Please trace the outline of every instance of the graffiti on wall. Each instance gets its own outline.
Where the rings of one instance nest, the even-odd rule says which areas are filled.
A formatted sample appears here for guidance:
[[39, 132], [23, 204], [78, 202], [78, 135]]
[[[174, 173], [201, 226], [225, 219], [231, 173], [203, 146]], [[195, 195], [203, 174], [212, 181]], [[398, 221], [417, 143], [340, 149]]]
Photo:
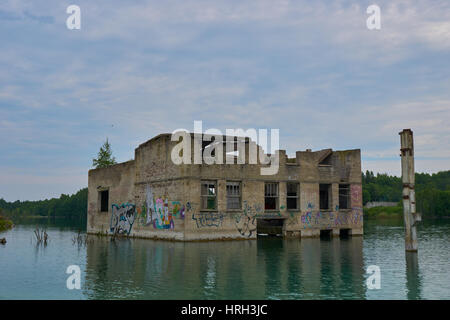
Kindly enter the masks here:
[[[235, 215], [235, 223], [237, 231], [243, 236], [247, 237], [251, 237], [257, 230], [257, 218], [276, 218], [282, 216], [280, 211], [265, 212], [262, 205], [257, 203], [250, 205], [247, 201], [243, 201], [243, 212]], [[279, 209], [284, 210], [285, 206], [281, 205]]]
[[201, 212], [199, 213], [193, 213], [192, 216], [192, 220], [196, 221], [197, 228], [212, 227], [219, 227], [222, 225], [223, 219], [223, 215], [222, 213], [212, 212]]
[[244, 215], [253, 216], [260, 216], [264, 214], [264, 210], [262, 205], [257, 203], [252, 206], [253, 205], [249, 205], [247, 201], [243, 201], [243, 213]]
[[308, 203], [307, 209], [306, 213], [301, 215], [301, 221], [305, 229], [307, 227], [312, 227], [311, 223], [312, 217], [312, 213], [313, 205], [310, 203]]
[[170, 201], [166, 198], [155, 198], [152, 190], [150, 186], [146, 184], [145, 196], [145, 200], [141, 208], [137, 208], [140, 224], [144, 226], [148, 226], [152, 225], [155, 229], [174, 229], [174, 217], [178, 217], [184, 219], [187, 205], [190, 209], [190, 204], [188, 201], [185, 207], [180, 201]]
[[243, 201], [243, 212], [235, 216], [235, 223], [237, 231], [243, 236], [247, 237], [251, 237], [255, 233], [257, 229], [257, 215], [263, 212], [262, 205], [256, 204], [253, 206], [249, 205], [247, 201]]
[[[273, 211], [265, 212], [262, 205], [258, 203], [256, 203], [253, 205], [249, 205], [247, 201], [243, 200], [243, 213], [240, 215], [245, 215], [253, 217], [254, 216], [258, 218], [269, 218], [280, 217], [282, 216], [280, 211]], [[285, 206], [281, 205], [280, 208], [281, 210], [285, 209]]]
[[136, 216], [135, 205], [129, 203], [125, 203], [121, 205], [113, 204], [112, 207], [112, 212], [110, 224], [110, 232], [116, 234], [121, 234], [130, 235]]
[[224, 216], [222, 212], [198, 212], [194, 209], [194, 205], [190, 202], [186, 202], [185, 209], [185, 213], [188, 212], [189, 214], [192, 213], [191, 217], [193, 221], [195, 221], [197, 228], [204, 228], [215, 227], [217, 228], [223, 225]]
[[140, 225], [145, 226], [153, 225], [153, 212], [155, 209], [153, 194], [152, 190], [149, 185], [146, 185], [145, 194], [145, 200], [141, 207], [137, 207], [137, 213], [139, 218], [138, 220]]
[[362, 222], [363, 217], [363, 213], [361, 208], [355, 207], [349, 212], [345, 212], [339, 211], [339, 207], [337, 205], [335, 211], [322, 211], [314, 212], [314, 207], [310, 202], [307, 207], [307, 211], [301, 215], [301, 222], [304, 229], [309, 228], [329, 228], [345, 226], [352, 225], [357, 225]]
[[256, 225], [257, 221], [256, 222], [257, 218], [256, 216], [250, 216], [246, 213], [237, 216], [235, 222], [237, 230], [241, 235], [247, 237], [251, 237], [253, 234], [257, 229]]
[[178, 201], [172, 201], [172, 215], [174, 216], [178, 216], [183, 219], [185, 216], [185, 206], [183, 205]]
[[352, 209], [351, 216], [351, 223], [356, 225], [357, 224], [363, 223], [363, 212], [362, 208], [356, 208], [356, 207]]
[[173, 229], [174, 227], [174, 222], [172, 217], [172, 213], [170, 212], [167, 199], [164, 200], [160, 198], [158, 198], [155, 202], [155, 209], [152, 216], [154, 228], [159, 229]]
[[298, 222], [298, 217], [299, 215], [294, 212], [289, 212], [289, 214], [287, 220], [287, 225], [296, 225]]
[[146, 185], [146, 193], [145, 208], [146, 216], [145, 225], [150, 225], [152, 222], [152, 216], [153, 214], [152, 209], [154, 209], [154, 205], [153, 196], [152, 190], [149, 185]]

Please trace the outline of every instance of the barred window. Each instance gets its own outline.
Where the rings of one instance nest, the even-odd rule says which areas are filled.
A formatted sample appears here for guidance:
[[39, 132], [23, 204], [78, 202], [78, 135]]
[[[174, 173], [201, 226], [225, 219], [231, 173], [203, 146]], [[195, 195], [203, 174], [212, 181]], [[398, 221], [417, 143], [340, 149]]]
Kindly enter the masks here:
[[331, 201], [332, 197], [331, 194], [332, 191], [331, 184], [319, 184], [319, 197], [320, 209], [325, 210], [329, 210], [331, 207]]
[[202, 181], [201, 184], [201, 208], [207, 210], [216, 210], [217, 206], [216, 207], [217, 200], [216, 202], [217, 192], [216, 181]]
[[342, 209], [349, 209], [350, 207], [349, 202], [350, 204], [350, 188], [348, 184], [340, 184], [339, 187], [339, 208]]
[[241, 207], [241, 183], [239, 182], [227, 182], [226, 188], [227, 190], [227, 209], [240, 209]]
[[278, 208], [278, 183], [274, 183], [270, 182], [272, 183], [265, 183], [265, 210], [277, 210]]
[[295, 210], [299, 209], [299, 183], [287, 183], [287, 209], [290, 210]]

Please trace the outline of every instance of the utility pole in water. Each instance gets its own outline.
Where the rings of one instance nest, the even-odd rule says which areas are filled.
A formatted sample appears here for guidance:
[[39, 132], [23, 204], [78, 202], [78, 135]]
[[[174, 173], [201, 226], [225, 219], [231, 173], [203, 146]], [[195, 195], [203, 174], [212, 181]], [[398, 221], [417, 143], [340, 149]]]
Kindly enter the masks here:
[[399, 133], [401, 138], [401, 165], [402, 167], [403, 199], [404, 223], [405, 227], [405, 250], [410, 251], [417, 252], [418, 246], [416, 228], [416, 222], [421, 221], [420, 215], [416, 213], [415, 192], [415, 181], [414, 158], [413, 132], [409, 129], [405, 129]]

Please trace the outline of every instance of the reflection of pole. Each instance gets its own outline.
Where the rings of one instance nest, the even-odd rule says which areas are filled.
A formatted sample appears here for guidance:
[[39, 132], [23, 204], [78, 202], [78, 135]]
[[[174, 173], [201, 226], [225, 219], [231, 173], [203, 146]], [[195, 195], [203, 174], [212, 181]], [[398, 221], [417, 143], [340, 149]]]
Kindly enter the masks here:
[[416, 222], [420, 220], [420, 216], [416, 214], [415, 195], [414, 185], [415, 183], [414, 158], [413, 133], [410, 129], [405, 129], [399, 133], [401, 137], [401, 161], [402, 171], [403, 193], [403, 206], [405, 230], [405, 251], [417, 251], [418, 247], [416, 229]]
[[407, 300], [417, 300], [421, 298], [421, 281], [419, 273], [418, 259], [417, 252], [405, 252], [406, 264], [406, 284], [408, 292], [407, 293]]

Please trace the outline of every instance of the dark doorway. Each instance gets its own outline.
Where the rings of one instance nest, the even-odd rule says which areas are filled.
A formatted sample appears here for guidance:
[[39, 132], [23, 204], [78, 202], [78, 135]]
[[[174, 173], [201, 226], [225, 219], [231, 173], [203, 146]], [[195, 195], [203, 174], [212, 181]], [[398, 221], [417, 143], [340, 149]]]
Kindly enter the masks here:
[[339, 187], [339, 209], [349, 209], [350, 207], [350, 188], [348, 184], [340, 184]]
[[351, 229], [340, 229], [340, 233], [339, 234], [340, 238], [347, 238], [351, 235], [350, 234]]
[[284, 219], [257, 219], [257, 234], [260, 235], [278, 236], [282, 236], [282, 232], [284, 223]]
[[332, 230], [320, 230], [320, 238], [323, 239], [331, 239], [332, 235]]

